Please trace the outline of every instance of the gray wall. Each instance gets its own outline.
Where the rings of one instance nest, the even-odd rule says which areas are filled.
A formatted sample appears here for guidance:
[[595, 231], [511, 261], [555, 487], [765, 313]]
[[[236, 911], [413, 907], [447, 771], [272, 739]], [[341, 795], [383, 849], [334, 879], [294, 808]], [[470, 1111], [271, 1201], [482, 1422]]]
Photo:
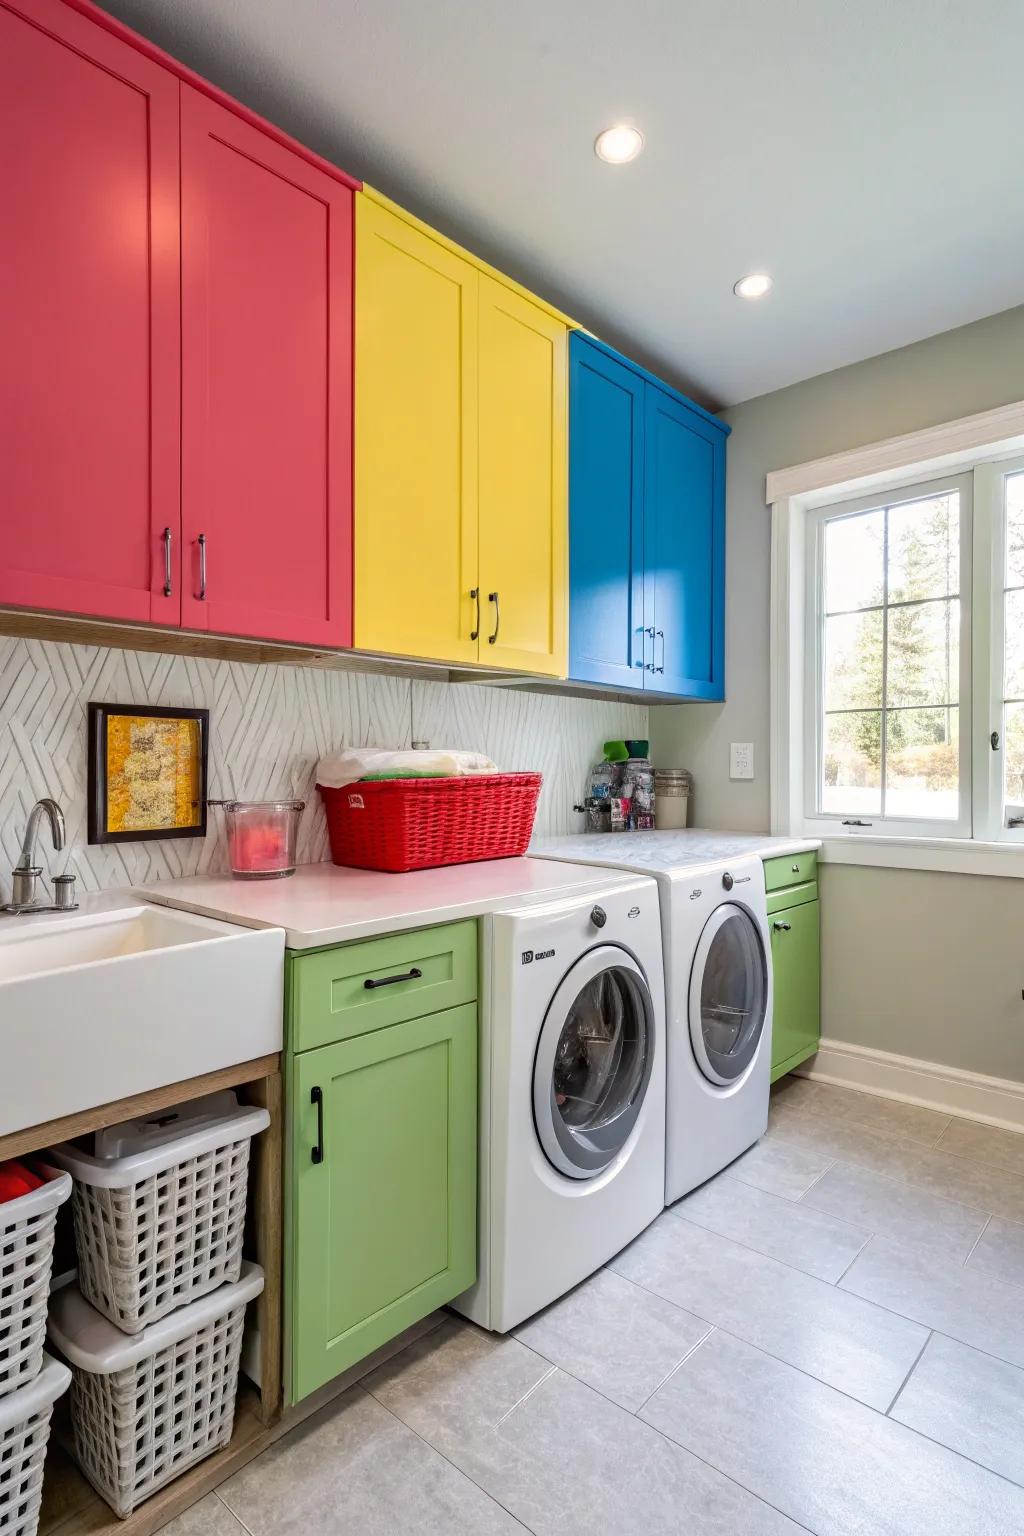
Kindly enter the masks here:
[[838, 1040], [1019, 1082], [1024, 1081], [1024, 880], [826, 864], [821, 871], [823, 1034]]
[[[739, 405], [725, 414], [734, 429], [728, 447], [727, 524], [727, 700], [724, 704], [667, 706], [651, 710], [652, 751], [657, 765], [684, 765], [696, 775], [695, 823], [720, 829], [763, 830], [769, 827], [769, 605], [770, 515], [763, 500], [767, 472], [1024, 398], [1024, 306], [1005, 313]], [[833, 866], [823, 870], [823, 1033], [832, 1038], [1019, 1081], [1024, 1080], [1024, 883], [1011, 879]], [[727, 751], [732, 740], [755, 742], [755, 781], [730, 782]]]
[[[708, 827], [758, 831], [769, 828], [769, 609], [770, 515], [764, 500], [766, 473], [1024, 398], [1024, 306], [733, 407], [724, 416], [734, 429], [728, 443], [727, 526], [726, 703], [661, 706], [651, 711], [652, 751], [659, 766], [685, 766], [695, 774], [695, 823]], [[754, 741], [756, 779], [733, 783], [729, 777], [729, 741]]]

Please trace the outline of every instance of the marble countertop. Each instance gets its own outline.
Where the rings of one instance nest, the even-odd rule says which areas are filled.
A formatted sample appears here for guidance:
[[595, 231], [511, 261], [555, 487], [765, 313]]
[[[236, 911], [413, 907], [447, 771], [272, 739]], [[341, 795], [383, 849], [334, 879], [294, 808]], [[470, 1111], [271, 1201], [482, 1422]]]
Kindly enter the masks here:
[[616, 879], [615, 872], [573, 864], [521, 857], [394, 874], [321, 864], [300, 866], [293, 876], [277, 880], [247, 881], [225, 876], [196, 876], [140, 888], [138, 895], [146, 900], [253, 928], [284, 928], [289, 949], [314, 948], [481, 915], [502, 908], [586, 890]]
[[688, 829], [679, 831], [606, 833], [594, 833], [540, 838], [531, 843], [530, 854], [539, 858], [625, 869], [638, 873], [667, 874], [678, 871], [690, 873], [731, 859], [750, 857], [765, 859], [813, 851], [821, 847], [821, 840], [756, 834], [720, 832], [701, 829]]

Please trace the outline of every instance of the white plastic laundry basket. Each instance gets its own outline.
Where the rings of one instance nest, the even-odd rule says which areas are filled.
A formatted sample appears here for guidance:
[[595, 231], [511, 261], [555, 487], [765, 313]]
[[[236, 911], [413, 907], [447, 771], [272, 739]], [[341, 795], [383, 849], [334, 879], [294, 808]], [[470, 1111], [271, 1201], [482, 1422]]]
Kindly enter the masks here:
[[63, 1365], [44, 1354], [40, 1370], [28, 1384], [0, 1399], [0, 1531], [5, 1536], [33, 1536], [37, 1529], [42, 1494], [43, 1470], [53, 1404], [66, 1390], [71, 1381], [71, 1372]]
[[[67, 1173], [58, 1173], [39, 1188], [0, 1205], [0, 1399], [32, 1381], [41, 1368], [46, 1330], [46, 1314], [57, 1210], [71, 1193], [71, 1179]], [[0, 1520], [0, 1533], [8, 1535]]]
[[232, 1092], [222, 1092], [97, 1134], [95, 1151], [89, 1155], [68, 1142], [51, 1150], [47, 1157], [74, 1177], [74, 1211], [81, 1291], [94, 1306], [129, 1335], [224, 1283], [237, 1280], [240, 1272], [251, 1138], [265, 1129], [271, 1120], [266, 1109], [239, 1106]]
[[51, 1303], [49, 1332], [52, 1343], [71, 1364], [73, 1378], [71, 1404], [75, 1455], [85, 1476], [121, 1518], [127, 1518], [138, 1504], [200, 1460], [228, 1444], [231, 1439], [246, 1305], [263, 1291], [264, 1278], [259, 1266], [244, 1262], [240, 1279], [207, 1295], [129, 1337], [92, 1308], [74, 1285], [56, 1292]]

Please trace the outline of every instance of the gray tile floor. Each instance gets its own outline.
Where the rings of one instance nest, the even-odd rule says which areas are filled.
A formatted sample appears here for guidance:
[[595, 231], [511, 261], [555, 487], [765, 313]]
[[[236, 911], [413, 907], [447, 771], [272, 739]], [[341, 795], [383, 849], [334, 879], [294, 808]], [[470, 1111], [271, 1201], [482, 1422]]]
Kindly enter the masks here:
[[774, 1536], [805, 1531], [821, 1536], [1019, 1536], [1024, 1530], [1024, 1136], [792, 1077], [776, 1087], [766, 1139], [717, 1178], [665, 1213], [603, 1271], [508, 1338], [494, 1338], [452, 1315], [360, 1382], [168, 1528], [172, 1536], [307, 1536], [534, 1532], [538, 1536]]

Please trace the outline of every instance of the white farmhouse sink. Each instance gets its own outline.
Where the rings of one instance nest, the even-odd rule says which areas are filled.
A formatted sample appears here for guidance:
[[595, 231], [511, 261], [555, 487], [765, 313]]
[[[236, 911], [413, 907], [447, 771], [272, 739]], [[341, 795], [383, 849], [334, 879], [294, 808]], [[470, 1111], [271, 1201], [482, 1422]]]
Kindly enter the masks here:
[[0, 917], [0, 1135], [278, 1051], [282, 1048], [284, 931], [251, 930], [203, 917], [168, 911], [127, 897], [69, 914]]

